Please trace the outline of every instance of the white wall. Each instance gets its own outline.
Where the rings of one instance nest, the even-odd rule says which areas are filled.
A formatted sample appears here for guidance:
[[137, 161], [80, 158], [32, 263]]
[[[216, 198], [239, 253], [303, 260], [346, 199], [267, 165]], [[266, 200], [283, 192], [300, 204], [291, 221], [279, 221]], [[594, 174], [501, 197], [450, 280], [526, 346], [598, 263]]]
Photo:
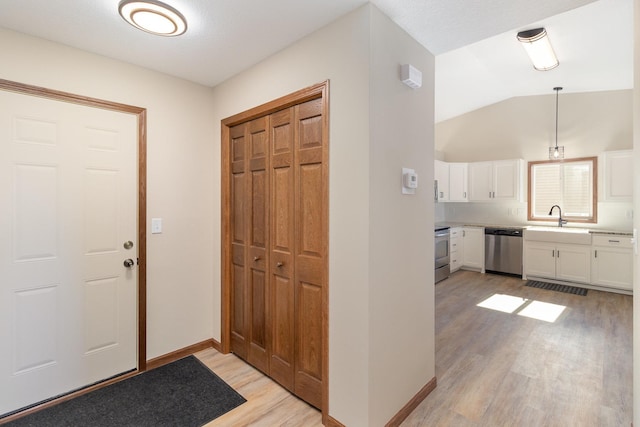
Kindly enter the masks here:
[[214, 248], [213, 231], [213, 200], [218, 191], [213, 189], [213, 172], [211, 166], [214, 151], [211, 143], [213, 136], [211, 89], [107, 58], [0, 28], [0, 78], [146, 108], [148, 123], [147, 217], [163, 217], [164, 234], [152, 235], [148, 232], [147, 284], [148, 306], [147, 335], [147, 357], [152, 358], [212, 337], [213, 295], [212, 289]]
[[[548, 158], [548, 147], [555, 145], [555, 93], [550, 95], [522, 97], [513, 98], [436, 124], [435, 136], [437, 155], [450, 162], [466, 162], [520, 158], [526, 161], [544, 160]], [[598, 156], [607, 151], [631, 149], [633, 145], [633, 90], [580, 93], [559, 93], [558, 145], [565, 147], [565, 158]], [[445, 221], [466, 223], [510, 225], [537, 224], [527, 221], [527, 203], [499, 203], [439, 203], [435, 208], [436, 221]], [[588, 224], [589, 228], [630, 231], [633, 221], [633, 204], [629, 202], [603, 202], [602, 197], [603, 191], [599, 191], [598, 224]], [[603, 161], [599, 159], [598, 187], [602, 189]], [[526, 180], [527, 170], [522, 174]]]
[[[319, 82], [330, 79], [329, 156], [329, 359], [330, 415], [349, 426], [368, 426], [369, 378], [368, 296], [369, 290], [369, 124], [369, 13], [366, 7], [357, 10], [305, 38], [263, 62], [219, 85], [214, 90], [214, 111], [210, 118], [215, 127], [215, 161], [214, 165], [215, 189], [220, 188], [220, 121], [227, 117]], [[220, 338], [220, 303], [214, 306], [214, 338]], [[216, 233], [220, 229], [219, 197], [216, 202], [214, 221]], [[218, 264], [214, 294], [220, 296], [219, 269]], [[221, 255], [217, 252], [215, 258], [217, 264]], [[216, 242], [221, 238], [216, 234]]]
[[[372, 6], [365, 5], [214, 89], [215, 109], [212, 121], [216, 127], [215, 187], [219, 188], [220, 154], [219, 124], [221, 119], [326, 79], [330, 80], [329, 323], [329, 415], [350, 427], [383, 425], [434, 376], [433, 274], [422, 262], [433, 257], [431, 222], [433, 218], [427, 195], [429, 186], [414, 197], [400, 197], [401, 166], [414, 166], [428, 183], [433, 177], [433, 131], [425, 117], [433, 116], [433, 58]], [[398, 81], [398, 67], [401, 60], [416, 63], [424, 72], [425, 84], [422, 91], [413, 92]], [[216, 231], [220, 225], [219, 208], [216, 204]], [[407, 114], [406, 107], [416, 107], [412, 114]], [[403, 258], [400, 250], [406, 250], [410, 255]], [[215, 324], [215, 334], [219, 334], [220, 324]], [[217, 305], [214, 319], [220, 318]], [[219, 282], [213, 294], [219, 295]]]
[[[370, 138], [370, 258], [369, 262], [370, 292], [370, 422], [372, 426], [383, 425], [435, 376], [434, 283], [432, 265], [433, 255], [433, 207], [432, 190], [434, 158], [433, 139], [434, 95], [434, 57], [375, 7], [371, 7], [371, 70], [370, 91], [371, 95]], [[422, 72], [423, 86], [415, 90], [404, 85], [399, 78], [400, 64], [410, 63]], [[401, 167], [414, 168], [419, 176], [419, 187], [414, 195], [401, 195]]]
[[[555, 145], [555, 93], [548, 95], [517, 97], [438, 123], [435, 130], [436, 150], [442, 151], [447, 162], [462, 162], [521, 158], [528, 161], [548, 159], [548, 147]], [[633, 103], [632, 90], [580, 93], [559, 93], [558, 145], [565, 147], [565, 158], [573, 158], [598, 155], [603, 151], [630, 149], [633, 144], [633, 128], [632, 123]]]

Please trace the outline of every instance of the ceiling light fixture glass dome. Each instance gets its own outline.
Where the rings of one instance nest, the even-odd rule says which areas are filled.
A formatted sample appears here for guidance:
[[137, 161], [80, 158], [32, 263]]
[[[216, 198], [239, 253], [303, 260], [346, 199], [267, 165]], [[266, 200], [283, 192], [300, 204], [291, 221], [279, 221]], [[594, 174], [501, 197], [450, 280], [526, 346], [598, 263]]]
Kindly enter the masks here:
[[164, 36], [177, 36], [183, 34], [187, 29], [187, 24], [186, 20], [182, 14], [174, 8], [162, 2], [154, 0], [124, 0], [119, 3], [119, 12], [123, 19], [133, 26], [141, 30], [152, 34]]

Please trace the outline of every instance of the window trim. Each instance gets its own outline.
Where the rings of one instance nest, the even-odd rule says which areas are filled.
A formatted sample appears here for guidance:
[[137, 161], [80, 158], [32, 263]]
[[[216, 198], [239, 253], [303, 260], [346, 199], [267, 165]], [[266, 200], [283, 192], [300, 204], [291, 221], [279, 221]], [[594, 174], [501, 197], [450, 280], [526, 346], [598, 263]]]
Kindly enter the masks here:
[[592, 217], [588, 218], [574, 217], [567, 217], [563, 216], [563, 218], [573, 223], [597, 223], [598, 186], [598, 171], [597, 156], [593, 157], [586, 157], [558, 160], [528, 161], [527, 206], [527, 217], [528, 221], [538, 221], [557, 222], [559, 218], [555, 217], [543, 218], [533, 216], [532, 207], [533, 209], [532, 198], [532, 168], [537, 165], [546, 164], [569, 163], [592, 161], [592, 186], [593, 190], [592, 199]]

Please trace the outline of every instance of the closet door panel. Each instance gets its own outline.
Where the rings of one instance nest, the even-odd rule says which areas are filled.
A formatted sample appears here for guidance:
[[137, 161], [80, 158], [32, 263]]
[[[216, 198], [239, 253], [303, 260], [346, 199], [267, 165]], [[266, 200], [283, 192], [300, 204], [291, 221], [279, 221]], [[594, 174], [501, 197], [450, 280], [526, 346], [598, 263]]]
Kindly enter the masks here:
[[247, 354], [246, 347], [246, 324], [247, 314], [245, 309], [246, 293], [246, 265], [245, 261], [247, 248], [245, 210], [248, 198], [246, 180], [247, 175], [246, 170], [246, 144], [245, 131], [246, 127], [243, 123], [230, 129], [230, 155], [232, 176], [231, 177], [231, 201], [232, 205], [231, 226], [232, 261], [230, 294], [231, 302], [231, 350], [245, 359]]
[[295, 307], [293, 279], [294, 275], [293, 250], [294, 240], [294, 186], [293, 151], [294, 146], [293, 133], [293, 109], [289, 108], [271, 115], [272, 172], [271, 177], [272, 186], [271, 201], [271, 253], [272, 325], [271, 377], [289, 390], [294, 391], [294, 354], [295, 340], [294, 319]]
[[247, 361], [265, 373], [269, 373], [269, 356], [270, 338], [268, 297], [269, 293], [267, 275], [268, 257], [267, 250], [268, 238], [269, 206], [268, 152], [269, 146], [269, 117], [262, 117], [248, 123], [248, 141], [250, 180], [249, 184], [250, 190], [247, 201], [249, 218], [249, 248], [248, 255], [249, 275], [248, 310], [250, 321], [249, 345]]
[[325, 284], [324, 271], [325, 236], [326, 231], [325, 178], [323, 164], [322, 101], [318, 99], [307, 102], [296, 107], [296, 135], [297, 149], [295, 155], [296, 170], [295, 249], [295, 264], [296, 268], [295, 285], [296, 313], [295, 325], [296, 331], [295, 381], [295, 393], [316, 407], [322, 407], [322, 383], [324, 375], [322, 371], [323, 333], [323, 288]]

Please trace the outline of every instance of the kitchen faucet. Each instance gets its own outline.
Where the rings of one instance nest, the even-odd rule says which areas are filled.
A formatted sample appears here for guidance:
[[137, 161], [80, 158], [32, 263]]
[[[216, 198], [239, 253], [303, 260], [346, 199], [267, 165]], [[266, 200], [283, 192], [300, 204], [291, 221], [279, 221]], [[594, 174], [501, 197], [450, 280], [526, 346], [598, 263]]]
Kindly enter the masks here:
[[548, 215], [552, 215], [553, 209], [557, 207], [559, 211], [558, 226], [561, 227], [565, 224], [567, 223], [567, 221], [562, 219], [562, 214], [561, 209], [559, 205], [553, 205], [550, 210]]

